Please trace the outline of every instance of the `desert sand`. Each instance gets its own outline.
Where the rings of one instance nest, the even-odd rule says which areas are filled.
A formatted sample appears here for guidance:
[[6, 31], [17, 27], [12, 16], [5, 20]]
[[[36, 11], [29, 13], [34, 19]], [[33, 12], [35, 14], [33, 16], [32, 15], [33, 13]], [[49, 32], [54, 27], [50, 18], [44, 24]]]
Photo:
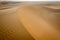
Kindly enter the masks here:
[[[31, 35], [37, 40], [60, 40], [60, 10], [59, 12], [60, 9], [55, 6], [51, 6], [53, 5], [51, 3], [50, 6], [45, 4], [46, 5], [40, 5], [42, 4], [38, 5], [30, 5], [22, 7], [17, 10], [17, 15], [21, 22]], [[59, 6], [58, 5], [58, 7], [59, 7]]]
[[[39, 4], [35, 5], [34, 3], [34, 5], [29, 5], [22, 6], [20, 7], [21, 6], [17, 7], [8, 8], [7, 6], [7, 9], [3, 8], [2, 11], [0, 8], [0, 40], [60, 40], [60, 8], [58, 3], [58, 5], [57, 4], [44, 4], [45, 5]], [[59, 6], [57, 8], [56, 5]], [[53, 5], [54, 5], [54, 6], [53, 7]]]

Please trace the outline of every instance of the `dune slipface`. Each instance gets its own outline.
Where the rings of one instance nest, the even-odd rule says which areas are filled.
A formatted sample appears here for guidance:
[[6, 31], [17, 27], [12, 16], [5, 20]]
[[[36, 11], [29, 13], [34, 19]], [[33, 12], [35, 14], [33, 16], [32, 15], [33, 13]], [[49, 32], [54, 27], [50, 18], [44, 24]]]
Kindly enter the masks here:
[[[23, 23], [22, 25], [21, 23], [18, 19], [16, 13], [17, 8], [18, 10], [18, 5], [16, 8], [16, 6], [9, 8], [11, 7], [9, 7], [5, 9], [3, 6], [2, 9], [0, 5], [1, 10], [0, 8], [0, 40], [34, 40], [34, 39], [28, 32], [24, 27]], [[7, 6], [8, 6], [7, 4], [6, 8]], [[10, 6], [11, 6], [11, 5], [10, 4]]]
[[[59, 12], [60, 9], [55, 6], [54, 6], [53, 7], [51, 3], [50, 6], [45, 4], [46, 5], [40, 5], [42, 4], [38, 5], [32, 5], [24, 6], [22, 7], [17, 10], [17, 14], [18, 18], [24, 26], [33, 37], [37, 40], [60, 40], [60, 10]], [[55, 5], [54, 3], [53, 6], [54, 5]], [[58, 4], [56, 4], [56, 5], [57, 5]], [[51, 7], [52, 7], [52, 8], [51, 9]]]

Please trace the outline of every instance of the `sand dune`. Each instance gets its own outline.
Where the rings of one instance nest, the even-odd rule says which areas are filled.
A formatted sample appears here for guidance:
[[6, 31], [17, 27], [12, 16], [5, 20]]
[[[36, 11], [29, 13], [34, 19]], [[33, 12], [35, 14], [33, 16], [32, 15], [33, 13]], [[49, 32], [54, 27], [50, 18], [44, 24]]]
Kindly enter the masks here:
[[[50, 6], [46, 5], [28, 5], [30, 6], [25, 6], [18, 9], [17, 11], [18, 17], [24, 26], [33, 37], [37, 40], [60, 40], [60, 14], [59, 10], [54, 8], [50, 8]], [[56, 6], [51, 6], [54, 7]], [[47, 6], [49, 7], [46, 7]], [[57, 10], [59, 11], [56, 11]]]
[[[15, 8], [16, 4], [15, 6], [13, 5], [15, 7], [10, 6], [12, 5], [8, 6], [10, 4], [7, 5], [4, 3], [1, 4], [0, 2], [0, 5], [5, 4], [2, 6], [0, 6], [1, 10], [0, 8], [0, 40], [35, 40], [33, 39], [38, 40], [60, 40], [60, 5], [59, 7], [60, 4], [56, 5], [58, 4], [28, 4], [21, 7], [22, 6], [18, 4], [17, 8], [16, 6]], [[4, 8], [5, 6], [6, 8], [7, 9]], [[9, 7], [6, 7], [7, 6]]]

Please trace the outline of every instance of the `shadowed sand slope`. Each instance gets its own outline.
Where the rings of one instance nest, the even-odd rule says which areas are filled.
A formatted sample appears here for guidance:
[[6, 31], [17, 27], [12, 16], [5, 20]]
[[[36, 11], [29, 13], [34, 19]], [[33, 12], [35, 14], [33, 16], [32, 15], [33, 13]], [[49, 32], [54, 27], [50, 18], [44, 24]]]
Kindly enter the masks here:
[[5, 10], [1, 11], [0, 9], [0, 40], [34, 40], [34, 39], [28, 32], [24, 27], [24, 25], [22, 25], [20, 21], [18, 19], [16, 15], [16, 9], [12, 8], [13, 9]]

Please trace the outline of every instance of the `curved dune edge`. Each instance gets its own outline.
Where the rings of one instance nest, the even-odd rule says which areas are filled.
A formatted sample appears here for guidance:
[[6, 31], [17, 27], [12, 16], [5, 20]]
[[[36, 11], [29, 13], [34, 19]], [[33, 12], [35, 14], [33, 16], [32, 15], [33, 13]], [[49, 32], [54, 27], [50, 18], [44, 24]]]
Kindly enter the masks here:
[[[37, 40], [60, 40], [60, 36], [59, 31], [58, 31], [51, 25], [40, 17], [35, 14], [36, 13], [38, 13], [35, 11], [40, 9], [38, 8], [39, 9], [32, 7], [34, 6], [24, 6], [26, 7], [22, 7], [17, 10], [17, 14], [18, 18], [24, 26], [33, 37]], [[41, 10], [42, 10], [42, 9], [41, 8]], [[39, 12], [40, 12], [40, 11], [39, 10]], [[47, 11], [46, 10], [46, 12], [47, 12]]]

